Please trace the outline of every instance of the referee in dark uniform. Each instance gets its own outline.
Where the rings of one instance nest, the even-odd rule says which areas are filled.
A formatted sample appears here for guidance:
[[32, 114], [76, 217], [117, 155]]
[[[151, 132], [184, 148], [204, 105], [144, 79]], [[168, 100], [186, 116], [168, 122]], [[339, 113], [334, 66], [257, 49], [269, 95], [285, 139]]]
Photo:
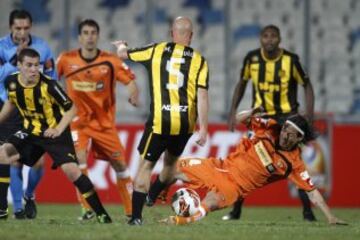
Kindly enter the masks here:
[[[208, 127], [208, 63], [200, 53], [189, 46], [192, 38], [192, 21], [186, 17], [179, 17], [174, 20], [171, 31], [172, 42], [162, 42], [153, 44], [140, 48], [128, 49], [123, 41], [114, 42], [118, 49], [117, 53], [122, 58], [127, 58], [134, 62], [138, 62], [145, 66], [148, 71], [151, 101], [150, 106], [150, 114], [145, 126], [145, 130], [138, 148], [142, 159], [134, 183], [134, 189], [132, 201], [133, 206], [132, 217], [128, 223], [132, 225], [142, 225], [142, 210], [148, 191], [150, 200], [155, 201], [160, 192], [174, 181], [173, 174], [175, 170], [177, 160], [195, 129], [197, 117], [199, 117], [199, 134], [197, 142], [202, 147], [206, 142]], [[156, 180], [150, 188], [150, 182], [151, 172], [156, 162], [164, 151], [165, 152], [164, 167]]]
[[76, 113], [76, 109], [71, 100], [65, 93], [57, 83], [39, 72], [39, 64], [40, 56], [38, 52], [30, 48], [25, 48], [18, 54], [18, 64], [19, 72], [8, 76], [5, 80], [5, 88], [7, 92], [8, 98], [0, 112], [0, 123], [4, 121], [11, 113], [13, 109], [18, 109], [23, 118], [23, 124], [22, 129], [18, 131], [7, 139], [7, 140], [0, 148], [0, 218], [8, 218], [7, 194], [10, 178], [10, 164], [18, 161], [29, 166], [33, 166], [46, 151], [52, 158], [54, 167], [61, 167], [67, 177], [77, 187], [89, 204], [97, 214], [99, 223], [110, 223], [111, 219], [104, 209], [92, 184], [89, 178], [81, 173], [78, 164], [70, 131], [68, 126]]
[[[251, 79], [253, 88], [253, 96], [252, 107], [256, 108], [261, 107], [268, 118], [274, 118], [279, 124], [283, 124], [287, 117], [297, 113], [299, 104], [297, 100], [297, 89], [299, 84], [305, 89], [306, 113], [309, 121], [312, 122], [314, 109], [314, 95], [312, 85], [308, 77], [305, 73], [301, 65], [297, 55], [279, 47], [281, 41], [280, 30], [276, 25], [268, 25], [262, 29], [260, 38], [261, 48], [249, 52], [245, 57], [239, 80], [234, 91], [229, 117], [228, 125], [230, 130], [234, 132], [236, 113], [237, 109], [244, 95], [247, 84]], [[316, 219], [311, 209], [310, 201], [305, 192], [299, 188], [299, 195], [303, 205], [303, 216], [305, 220], [311, 221], [315, 221]], [[239, 219], [240, 218], [243, 199], [235, 203], [233, 211], [223, 217], [223, 220]]]

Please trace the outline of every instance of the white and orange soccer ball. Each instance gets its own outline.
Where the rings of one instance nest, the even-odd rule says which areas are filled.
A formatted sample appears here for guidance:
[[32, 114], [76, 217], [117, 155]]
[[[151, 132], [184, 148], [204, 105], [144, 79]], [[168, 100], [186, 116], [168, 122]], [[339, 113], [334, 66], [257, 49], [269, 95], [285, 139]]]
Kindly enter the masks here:
[[198, 212], [200, 205], [200, 198], [196, 191], [193, 190], [188, 188], [179, 188], [174, 194], [172, 198], [172, 205], [171, 203], [172, 208], [177, 216], [188, 217], [192, 216], [197, 212]]

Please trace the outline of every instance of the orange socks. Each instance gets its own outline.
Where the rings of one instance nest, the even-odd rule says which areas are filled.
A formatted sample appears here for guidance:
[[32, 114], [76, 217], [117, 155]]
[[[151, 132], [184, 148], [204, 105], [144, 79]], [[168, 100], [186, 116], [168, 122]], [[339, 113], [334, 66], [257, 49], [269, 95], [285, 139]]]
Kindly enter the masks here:
[[130, 216], [132, 215], [132, 200], [133, 186], [133, 182], [130, 176], [128, 169], [122, 172], [117, 172], [117, 186], [119, 193], [120, 196], [124, 206], [125, 215]]

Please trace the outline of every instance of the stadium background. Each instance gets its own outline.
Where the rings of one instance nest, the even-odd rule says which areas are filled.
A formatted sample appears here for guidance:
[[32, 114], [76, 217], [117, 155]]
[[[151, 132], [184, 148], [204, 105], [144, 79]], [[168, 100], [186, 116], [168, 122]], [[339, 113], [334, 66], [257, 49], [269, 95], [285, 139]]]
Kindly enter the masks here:
[[[358, 173], [360, 166], [360, 154], [358, 138], [360, 131], [360, 1], [353, 0], [188, 0], [32, 0], [1, 0], [0, 19], [0, 35], [8, 34], [8, 15], [13, 8], [23, 8], [30, 11], [34, 19], [33, 34], [40, 36], [47, 40], [56, 56], [62, 51], [77, 47], [77, 23], [84, 18], [93, 18], [99, 22], [101, 29], [99, 47], [105, 50], [115, 51], [110, 42], [117, 39], [127, 40], [130, 46], [138, 46], [151, 42], [169, 39], [168, 29], [172, 18], [179, 15], [189, 16], [194, 22], [195, 32], [192, 46], [201, 51], [208, 60], [210, 72], [210, 138], [205, 148], [199, 150], [191, 141], [184, 154], [200, 156], [214, 156], [223, 157], [230, 151], [237, 139], [241, 136], [241, 132], [231, 133], [226, 130], [226, 117], [233, 88], [237, 80], [242, 62], [246, 52], [259, 46], [258, 35], [261, 27], [269, 23], [278, 25], [282, 32], [282, 42], [281, 46], [299, 54], [311, 78], [315, 92], [315, 110], [317, 114], [317, 124], [322, 130], [324, 141], [323, 149], [326, 163], [323, 170], [326, 176], [329, 205], [337, 206], [360, 207], [360, 193]], [[134, 174], [139, 158], [136, 148], [148, 110], [147, 75], [141, 66], [129, 63], [136, 73], [141, 92], [142, 107], [134, 109], [126, 103], [126, 96], [123, 88], [118, 87], [118, 96], [117, 117], [119, 125], [119, 132], [126, 148], [132, 174]], [[74, 190], [60, 171], [51, 171], [47, 165], [47, 172], [37, 192], [37, 199], [41, 202], [76, 202]], [[118, 198], [114, 186], [114, 177], [107, 164], [101, 161], [91, 162], [90, 176], [106, 202], [117, 202]], [[247, 203], [261, 205], [295, 205], [299, 201], [289, 196], [287, 183], [285, 181], [256, 192]], [[248, 88], [240, 109], [250, 108], [251, 92]], [[303, 99], [303, 92], [299, 90], [299, 101]], [[54, 183], [57, 187], [51, 188]], [[156, 170], [161, 166], [161, 161]]]

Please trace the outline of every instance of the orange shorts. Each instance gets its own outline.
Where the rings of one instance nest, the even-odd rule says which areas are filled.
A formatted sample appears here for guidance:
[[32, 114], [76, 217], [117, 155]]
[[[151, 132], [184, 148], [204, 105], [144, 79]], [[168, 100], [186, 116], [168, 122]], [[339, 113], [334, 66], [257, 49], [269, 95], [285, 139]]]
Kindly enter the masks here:
[[185, 174], [189, 181], [190, 182], [186, 182], [186, 186], [193, 189], [205, 189], [208, 191], [213, 191], [219, 194], [220, 199], [218, 204], [219, 208], [224, 208], [232, 205], [235, 201], [239, 199], [240, 195], [239, 189], [238, 187], [231, 178], [231, 176], [227, 170], [221, 168], [222, 163], [221, 160], [214, 158], [205, 159], [197, 158], [189, 158], [185, 159], [180, 159], [177, 164], [177, 168], [181, 173]]
[[73, 127], [71, 131], [76, 150], [85, 150], [90, 149], [93, 153], [95, 159], [108, 160], [112, 160], [125, 161], [125, 154], [124, 149], [120, 141], [116, 128], [104, 129], [100, 131], [89, 128], [82, 128], [79, 130]]

